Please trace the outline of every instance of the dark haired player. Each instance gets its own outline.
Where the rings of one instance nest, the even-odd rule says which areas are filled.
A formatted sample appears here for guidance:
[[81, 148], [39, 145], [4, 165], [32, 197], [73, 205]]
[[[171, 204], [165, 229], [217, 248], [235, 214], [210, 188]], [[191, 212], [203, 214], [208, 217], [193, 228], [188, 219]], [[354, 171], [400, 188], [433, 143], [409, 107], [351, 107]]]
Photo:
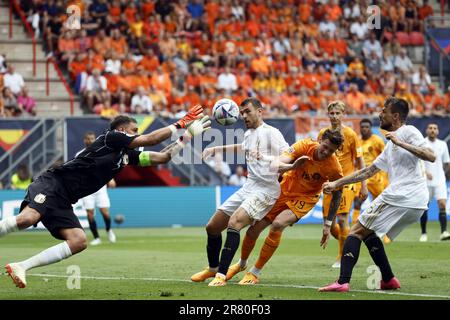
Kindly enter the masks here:
[[407, 226], [419, 220], [427, 206], [429, 195], [425, 176], [421, 167], [421, 160], [434, 162], [436, 157], [433, 151], [428, 147], [421, 133], [415, 127], [405, 124], [409, 110], [408, 103], [402, 99], [391, 97], [386, 100], [380, 115], [380, 127], [390, 132], [385, 135], [389, 141], [381, 155], [376, 158], [372, 165], [334, 182], [329, 182], [324, 185], [324, 192], [331, 192], [347, 184], [365, 180], [382, 170], [388, 172], [389, 180], [389, 185], [370, 205], [359, 217], [357, 222], [353, 225], [344, 245], [339, 280], [318, 290], [322, 292], [332, 291], [341, 292], [347, 292], [350, 288], [349, 284], [353, 268], [357, 262], [360, 250], [361, 242], [364, 241], [374, 262], [380, 269], [382, 277], [380, 288], [384, 290], [392, 290], [400, 288], [400, 283], [393, 273], [385, 252], [383, 244], [378, 236], [387, 235], [392, 241]]
[[[200, 120], [195, 120], [202, 116], [203, 108], [198, 105], [189, 110], [186, 116], [174, 124], [157, 130], [145, 135], [138, 135], [136, 119], [122, 115], [115, 117], [110, 124], [110, 129], [100, 136], [88, 147], [76, 157], [60, 166], [46, 171], [29, 186], [24, 200], [21, 205], [20, 214], [0, 221], [0, 237], [12, 232], [24, 229], [36, 224], [41, 221], [52, 235], [63, 242], [45, 250], [26, 260], [6, 265], [6, 269], [16, 286], [22, 288], [26, 287], [26, 271], [32, 268], [43, 266], [58, 262], [84, 250], [87, 246], [86, 235], [73, 211], [72, 205], [82, 198], [97, 191], [108, 182], [127, 165], [149, 166], [168, 162], [172, 157], [178, 153], [191, 137], [200, 134], [211, 125], [207, 115]], [[175, 142], [161, 152], [139, 151], [134, 150], [135, 148], [155, 145], [167, 139], [178, 129], [187, 128], [186, 132]]]

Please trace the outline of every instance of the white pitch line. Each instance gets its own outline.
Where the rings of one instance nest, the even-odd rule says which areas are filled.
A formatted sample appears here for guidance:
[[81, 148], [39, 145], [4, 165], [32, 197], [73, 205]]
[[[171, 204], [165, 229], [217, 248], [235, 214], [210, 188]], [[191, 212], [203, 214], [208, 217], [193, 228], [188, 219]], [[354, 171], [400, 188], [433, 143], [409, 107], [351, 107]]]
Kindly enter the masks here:
[[[104, 280], [128, 280], [151, 281], [181, 282], [186, 282], [193, 283], [192, 281], [184, 279], [155, 278], [151, 278], [119, 277], [108, 277], [86, 276], [80, 276], [79, 279]], [[376, 294], [396, 295], [401, 296], [411, 296], [418, 297], [435, 298], [439, 298], [450, 299], [450, 296], [442, 295], [426, 294], [412, 293], [400, 292], [396, 291], [388, 292], [380, 290], [352, 290], [349, 292], [356, 292]], [[313, 286], [295, 285], [271, 284], [259, 284], [256, 286], [269, 287], [298, 288], [303, 289], [319, 289], [320, 287]], [[41, 274], [29, 274], [28, 276], [42, 277], [55, 278], [68, 278], [67, 275]], [[230, 283], [233, 285], [237, 285], [237, 283]]]

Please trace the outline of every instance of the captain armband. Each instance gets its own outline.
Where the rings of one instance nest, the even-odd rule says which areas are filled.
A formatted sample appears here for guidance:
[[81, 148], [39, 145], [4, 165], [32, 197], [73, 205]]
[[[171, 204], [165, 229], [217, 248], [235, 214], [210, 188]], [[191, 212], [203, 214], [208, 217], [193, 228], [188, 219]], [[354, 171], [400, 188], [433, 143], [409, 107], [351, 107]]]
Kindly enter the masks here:
[[151, 159], [150, 151], [144, 151], [139, 154], [139, 165], [142, 166], [151, 166], [152, 162]]

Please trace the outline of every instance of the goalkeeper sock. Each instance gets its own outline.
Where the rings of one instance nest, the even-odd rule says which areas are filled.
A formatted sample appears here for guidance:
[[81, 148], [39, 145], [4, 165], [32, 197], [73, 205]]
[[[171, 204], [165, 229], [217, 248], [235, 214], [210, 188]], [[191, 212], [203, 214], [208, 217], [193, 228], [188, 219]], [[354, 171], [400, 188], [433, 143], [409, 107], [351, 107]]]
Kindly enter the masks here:
[[207, 255], [210, 269], [213, 269], [213, 270], [210, 271], [218, 271], [214, 269], [218, 268], [220, 251], [222, 246], [222, 236], [220, 233], [217, 235], [213, 235], [208, 233], [207, 236]]
[[441, 208], [443, 209], [439, 209], [439, 220], [441, 228], [441, 233], [445, 232], [447, 229], [447, 221], [446, 212], [445, 208]]
[[386, 282], [390, 281], [394, 276], [391, 269], [388, 259], [385, 252], [383, 243], [375, 233], [370, 234], [364, 241], [374, 262], [379, 268], [381, 272], [383, 281]]
[[71, 256], [72, 253], [67, 242], [65, 240], [64, 242], [49, 248], [32, 257], [28, 259], [18, 263], [22, 267], [26, 270], [40, 266], [44, 266], [58, 262]]
[[240, 240], [240, 233], [237, 229], [229, 228], [227, 230], [227, 237], [221, 254], [218, 273], [225, 275], [227, 274], [230, 265], [237, 250], [239, 246]]
[[352, 275], [352, 271], [359, 258], [360, 248], [361, 244], [361, 240], [355, 236], [349, 235], [344, 243], [343, 254], [341, 261], [340, 275], [338, 281], [339, 284], [349, 283]]
[[428, 214], [428, 210], [426, 210], [423, 214], [420, 219], [421, 231], [422, 234], [426, 234], [426, 229]]

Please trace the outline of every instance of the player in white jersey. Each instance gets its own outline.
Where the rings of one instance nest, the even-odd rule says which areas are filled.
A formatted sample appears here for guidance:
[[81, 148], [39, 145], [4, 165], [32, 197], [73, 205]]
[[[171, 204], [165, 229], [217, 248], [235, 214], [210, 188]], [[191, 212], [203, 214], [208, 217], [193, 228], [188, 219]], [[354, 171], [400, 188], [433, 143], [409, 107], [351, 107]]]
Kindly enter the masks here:
[[426, 180], [421, 167], [421, 159], [427, 161], [434, 162], [436, 157], [432, 149], [428, 148], [424, 138], [417, 128], [405, 124], [409, 110], [408, 103], [403, 99], [391, 97], [386, 100], [380, 115], [380, 127], [390, 132], [386, 134], [388, 142], [384, 150], [374, 161], [371, 165], [350, 175], [333, 182], [324, 183], [324, 192], [330, 192], [347, 184], [354, 183], [368, 179], [381, 170], [388, 172], [389, 180], [389, 185], [369, 206], [359, 217], [357, 222], [353, 225], [344, 245], [339, 280], [318, 290], [322, 292], [332, 291], [341, 292], [347, 292], [350, 288], [349, 284], [354, 266], [358, 260], [361, 243], [363, 240], [374, 262], [380, 269], [382, 277], [380, 288], [384, 290], [391, 290], [400, 288], [400, 283], [393, 273], [386, 255], [383, 244], [379, 237], [386, 234], [392, 241], [407, 226], [418, 221], [427, 207], [429, 195]]
[[[201, 282], [212, 277], [216, 277], [209, 286], [226, 285], [225, 278], [226, 273], [240, 242], [240, 230], [255, 221], [261, 220], [270, 210], [275, 203], [280, 193], [280, 188], [277, 171], [270, 171], [270, 161], [282, 154], [289, 146], [279, 130], [263, 122], [262, 117], [263, 108], [260, 101], [254, 98], [246, 98], [240, 106], [240, 113], [245, 122], [246, 130], [242, 144], [228, 145], [204, 149], [204, 159], [218, 152], [244, 152], [248, 169], [248, 179], [241, 188], [219, 207], [206, 226], [206, 231], [208, 236], [207, 245], [207, 253], [209, 265], [206, 269], [193, 275], [190, 279], [195, 282]], [[221, 256], [222, 240], [221, 232], [227, 228], [227, 236]]]
[[[450, 169], [450, 158], [447, 143], [437, 138], [439, 131], [438, 125], [434, 123], [430, 123], [427, 127], [426, 132], [427, 136], [425, 140], [429, 148], [430, 148], [436, 153], [436, 161], [433, 163], [425, 162], [425, 167], [427, 178], [427, 183], [430, 196], [429, 200], [436, 199], [438, 203], [439, 213], [439, 219], [441, 230], [440, 240], [450, 240], [450, 234], [447, 230], [446, 203], [447, 197], [447, 188], [444, 167], [448, 170]], [[425, 211], [420, 220], [422, 233], [420, 239], [421, 243], [427, 241], [426, 225], [428, 218], [428, 211]]]
[[[111, 227], [111, 222], [109, 210], [110, 206], [110, 200], [107, 191], [107, 187], [114, 188], [116, 184], [113, 178], [108, 184], [104, 186], [96, 192], [81, 199], [79, 201], [84, 209], [86, 210], [88, 219], [89, 227], [93, 235], [94, 239], [90, 243], [90, 245], [97, 245], [101, 244], [101, 240], [98, 231], [97, 226], [94, 215], [95, 215], [95, 208], [98, 207], [100, 212], [103, 217], [108, 238], [111, 243], [116, 243], [116, 237]], [[86, 148], [96, 141], [96, 137], [95, 133], [91, 131], [87, 131], [84, 135], [83, 141]], [[77, 157], [84, 149], [75, 154]]]

